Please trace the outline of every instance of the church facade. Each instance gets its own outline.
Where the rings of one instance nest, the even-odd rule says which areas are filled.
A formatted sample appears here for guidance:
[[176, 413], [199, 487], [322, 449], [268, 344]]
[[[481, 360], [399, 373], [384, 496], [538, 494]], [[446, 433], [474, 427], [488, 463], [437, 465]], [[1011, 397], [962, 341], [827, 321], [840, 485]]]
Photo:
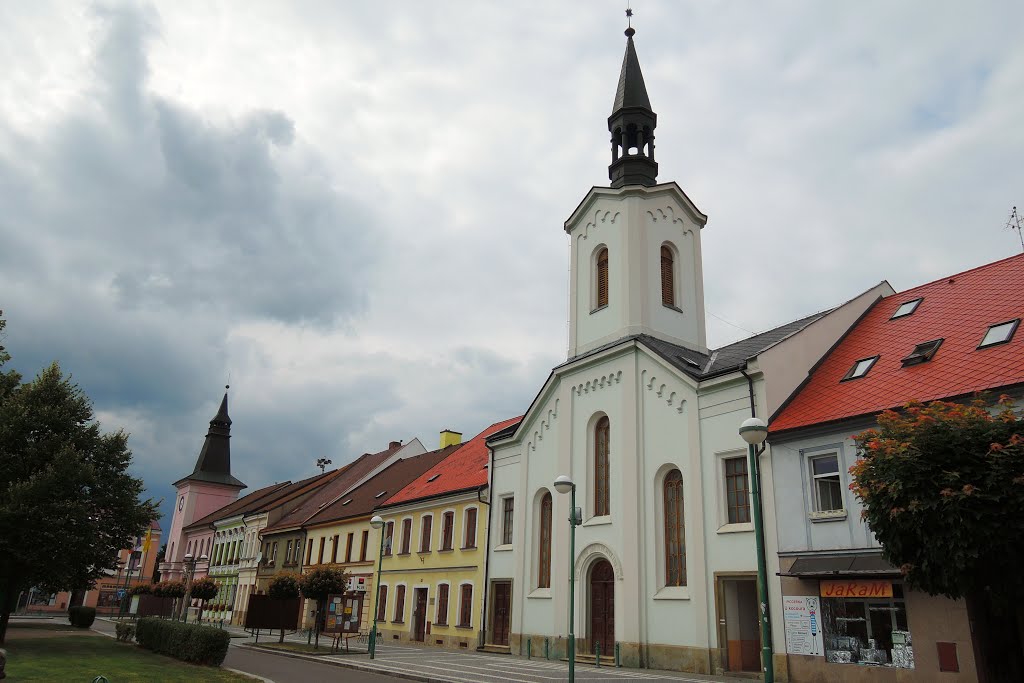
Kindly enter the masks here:
[[[759, 603], [746, 445], [737, 434], [741, 422], [753, 415], [767, 420], [850, 325], [881, 295], [875, 288], [838, 307], [718, 349], [707, 348], [700, 238], [708, 218], [675, 182], [658, 182], [654, 150], [656, 116], [651, 107], [630, 28], [609, 127], [611, 139], [610, 187], [593, 187], [563, 226], [571, 239], [569, 359], [554, 369], [520, 422], [491, 436], [490, 491], [485, 638], [487, 649], [565, 657], [571, 599], [578, 660], [618, 657], [623, 665], [708, 673], [760, 670]], [[780, 604], [771, 599], [776, 677], [785, 681], [786, 662]], [[575, 500], [582, 513], [570, 554], [570, 495], [557, 493], [552, 483], [563, 474], [575, 483]], [[779, 595], [777, 542], [766, 535], [770, 594]], [[762, 492], [772, 491], [769, 453], [761, 456]], [[766, 529], [774, 528], [773, 505], [763, 503]]]

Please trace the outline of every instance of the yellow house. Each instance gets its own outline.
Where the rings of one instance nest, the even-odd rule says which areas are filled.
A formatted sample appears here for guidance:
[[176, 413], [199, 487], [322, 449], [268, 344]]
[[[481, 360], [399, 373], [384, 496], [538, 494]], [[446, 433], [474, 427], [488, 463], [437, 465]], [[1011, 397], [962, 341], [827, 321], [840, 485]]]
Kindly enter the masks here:
[[[361, 610], [360, 632], [369, 633], [375, 573], [380, 547], [379, 532], [373, 529], [369, 523], [375, 507], [395, 494], [456, 451], [455, 445], [397, 460], [362, 484], [334, 500], [302, 524], [307, 544], [302, 558], [302, 573], [324, 565], [343, 568], [350, 576], [349, 589], [365, 594]], [[304, 623], [310, 624], [311, 606], [306, 604], [304, 611]]]
[[[384, 554], [381, 566], [380, 593], [376, 611], [381, 642], [410, 641], [453, 648], [476, 649], [481, 643], [486, 551], [488, 456], [485, 438], [520, 419], [516, 418], [492, 425], [421, 475], [378, 507], [376, 511], [384, 520]], [[450, 448], [461, 440], [461, 434], [447, 430], [441, 433], [441, 444]]]

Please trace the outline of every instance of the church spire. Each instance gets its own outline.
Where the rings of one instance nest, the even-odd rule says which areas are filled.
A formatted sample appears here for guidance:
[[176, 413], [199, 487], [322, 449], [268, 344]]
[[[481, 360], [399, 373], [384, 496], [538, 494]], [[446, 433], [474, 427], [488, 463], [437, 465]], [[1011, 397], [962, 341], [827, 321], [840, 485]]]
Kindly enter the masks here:
[[228, 394], [226, 390], [218, 411], [209, 424], [209, 429], [192, 474], [179, 481], [175, 485], [188, 480], [213, 483], [240, 488], [247, 486], [232, 475], [230, 469], [230, 436], [231, 420], [228, 413]]
[[[608, 120], [608, 126], [611, 137], [612, 162], [609, 166], [609, 179], [613, 188], [636, 184], [650, 186], [657, 184], [658, 166], [654, 158], [654, 130], [656, 126], [657, 116], [652, 110], [633, 40], [636, 31], [630, 26], [625, 32], [627, 42], [611, 116]], [[627, 16], [631, 16], [631, 12], [627, 10]]]

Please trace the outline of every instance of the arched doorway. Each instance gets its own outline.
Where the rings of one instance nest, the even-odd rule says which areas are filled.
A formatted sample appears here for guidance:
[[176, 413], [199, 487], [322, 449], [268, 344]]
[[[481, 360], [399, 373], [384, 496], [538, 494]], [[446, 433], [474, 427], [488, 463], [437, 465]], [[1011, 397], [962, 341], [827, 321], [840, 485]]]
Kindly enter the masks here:
[[600, 559], [594, 563], [591, 569], [589, 578], [590, 616], [589, 645], [593, 650], [598, 642], [603, 655], [610, 654], [614, 648], [615, 639], [614, 616], [614, 583], [615, 579], [613, 567], [607, 559]]

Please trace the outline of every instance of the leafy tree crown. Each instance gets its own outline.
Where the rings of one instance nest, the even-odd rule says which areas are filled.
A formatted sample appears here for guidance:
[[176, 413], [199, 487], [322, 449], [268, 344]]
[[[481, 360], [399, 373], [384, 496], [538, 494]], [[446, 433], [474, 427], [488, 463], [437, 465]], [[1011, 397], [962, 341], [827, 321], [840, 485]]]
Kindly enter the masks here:
[[335, 567], [318, 567], [303, 575], [300, 580], [300, 588], [302, 595], [306, 598], [319, 601], [325, 599], [332, 594], [339, 594], [345, 591], [347, 583], [347, 576], [343, 570]]

